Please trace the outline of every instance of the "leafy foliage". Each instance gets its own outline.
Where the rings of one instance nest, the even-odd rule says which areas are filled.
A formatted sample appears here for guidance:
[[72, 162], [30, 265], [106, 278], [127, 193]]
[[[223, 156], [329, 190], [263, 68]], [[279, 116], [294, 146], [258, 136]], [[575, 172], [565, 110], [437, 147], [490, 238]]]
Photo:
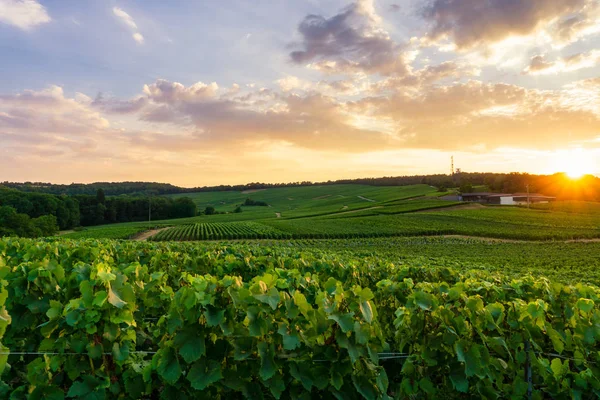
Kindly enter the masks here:
[[1, 390], [15, 398], [32, 397], [104, 399], [110, 396], [121, 398], [300, 398], [323, 397], [376, 399], [418, 397], [522, 398], [526, 390], [527, 344], [536, 398], [587, 398], [600, 395], [600, 288], [593, 286], [569, 286], [527, 276], [519, 280], [489, 272], [457, 272], [450, 269], [394, 264], [387, 259], [355, 258], [324, 252], [237, 246], [107, 241], [34, 240], [5, 238], [0, 240], [0, 326], [3, 345], [15, 352], [48, 353], [44, 355], [13, 354], [0, 360], [4, 370]]

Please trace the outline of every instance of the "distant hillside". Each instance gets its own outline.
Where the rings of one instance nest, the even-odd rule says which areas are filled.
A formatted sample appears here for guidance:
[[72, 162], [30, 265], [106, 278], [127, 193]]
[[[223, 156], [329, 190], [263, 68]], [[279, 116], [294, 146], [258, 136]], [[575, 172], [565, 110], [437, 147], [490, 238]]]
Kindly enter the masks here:
[[484, 185], [494, 192], [503, 192], [508, 193], [525, 192], [528, 185], [531, 192], [536, 192], [566, 200], [600, 201], [600, 178], [589, 175], [575, 181], [562, 173], [551, 175], [535, 175], [523, 173], [471, 173], [461, 172], [452, 176], [443, 174], [349, 179], [321, 182], [304, 181], [284, 183], [268, 183], [254, 182], [241, 185], [225, 185], [184, 188], [169, 184], [152, 182], [99, 182], [88, 184], [75, 183], [68, 185], [60, 185], [48, 183], [30, 182], [21, 183], [5, 182], [0, 185], [23, 191], [73, 195], [84, 194], [95, 195], [98, 188], [102, 188], [107, 196], [126, 195], [144, 195], [151, 194], [155, 195], [206, 192], [235, 191], [243, 191], [274, 188], [340, 184], [355, 184], [375, 186], [402, 186], [420, 184], [425, 184], [439, 188], [457, 188], [462, 187], [464, 191], [471, 187]]

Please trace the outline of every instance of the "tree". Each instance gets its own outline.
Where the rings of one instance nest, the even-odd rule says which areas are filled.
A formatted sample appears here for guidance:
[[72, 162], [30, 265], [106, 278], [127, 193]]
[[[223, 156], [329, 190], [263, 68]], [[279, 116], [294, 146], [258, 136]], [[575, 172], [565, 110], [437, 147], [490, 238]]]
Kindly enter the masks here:
[[46, 215], [36, 218], [31, 219], [27, 214], [17, 213], [15, 208], [8, 206], [0, 206], [0, 236], [13, 236], [29, 237], [50, 236], [55, 235], [58, 231], [57, 218], [52, 215]]
[[212, 215], [216, 213], [216, 211], [214, 207], [212, 206], [207, 206], [204, 211], [204, 214], [207, 215]]
[[473, 192], [473, 188], [471, 184], [469, 183], [465, 183], [460, 186], [460, 192], [463, 193], [471, 193]]
[[171, 207], [170, 218], [177, 218], [192, 217], [196, 215], [197, 209], [195, 202], [191, 198], [187, 197], [183, 197], [175, 200]]
[[234, 211], [234, 213], [241, 213], [242, 211], [242, 210], [241, 206], [237, 206]]
[[53, 236], [57, 234], [59, 230], [56, 217], [52, 215], [45, 215], [37, 218], [31, 219], [31, 223], [32, 223], [34, 227], [40, 231], [41, 236]]
[[105, 204], [106, 201], [104, 191], [102, 188], [99, 188], [96, 193], [96, 198], [97, 202], [101, 204]]

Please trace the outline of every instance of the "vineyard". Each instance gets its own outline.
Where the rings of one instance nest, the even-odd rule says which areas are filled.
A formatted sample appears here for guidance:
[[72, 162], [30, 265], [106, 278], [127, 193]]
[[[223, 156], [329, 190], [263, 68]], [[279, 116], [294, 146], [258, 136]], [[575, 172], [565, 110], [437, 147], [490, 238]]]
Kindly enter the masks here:
[[222, 242], [223, 245], [242, 245], [292, 249], [299, 252], [316, 250], [331, 251], [347, 254], [355, 258], [372, 257], [382, 257], [399, 265], [407, 263], [414, 265], [449, 267], [459, 270], [481, 270], [500, 273], [517, 278], [530, 273], [536, 276], [545, 277], [557, 282], [574, 284], [583, 283], [600, 286], [600, 242], [577, 242], [569, 243], [554, 241], [535, 242], [507, 241], [500, 239], [482, 239], [478, 238], [421, 236], [417, 237], [335, 239], [258, 240], [245, 240], [233, 242]]
[[453, 270], [447, 267], [395, 263], [385, 256], [358, 256], [341, 252], [237, 245], [79, 240], [36, 240], [0, 238], [0, 374], [0, 398], [29, 399], [182, 398], [302, 398], [375, 399], [402, 398], [595, 398], [600, 396], [600, 288], [581, 284], [570, 286], [526, 275], [517, 279], [497, 272]]
[[178, 226], [160, 232], [151, 238], [151, 240], [158, 241], [183, 241], [206, 240], [239, 239], [280, 239], [291, 238], [292, 235], [284, 233], [274, 228], [254, 222], [230, 222], [228, 223], [200, 223], [189, 225]]

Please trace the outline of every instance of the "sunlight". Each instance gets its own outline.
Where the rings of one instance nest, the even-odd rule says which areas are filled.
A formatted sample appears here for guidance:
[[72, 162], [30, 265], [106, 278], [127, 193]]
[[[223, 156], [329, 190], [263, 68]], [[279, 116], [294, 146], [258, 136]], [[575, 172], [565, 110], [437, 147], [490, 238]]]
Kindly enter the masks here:
[[591, 154], [587, 153], [581, 148], [567, 150], [558, 152], [556, 158], [556, 171], [565, 172], [571, 179], [577, 179], [587, 174], [592, 174], [595, 170], [596, 164], [594, 159]]

